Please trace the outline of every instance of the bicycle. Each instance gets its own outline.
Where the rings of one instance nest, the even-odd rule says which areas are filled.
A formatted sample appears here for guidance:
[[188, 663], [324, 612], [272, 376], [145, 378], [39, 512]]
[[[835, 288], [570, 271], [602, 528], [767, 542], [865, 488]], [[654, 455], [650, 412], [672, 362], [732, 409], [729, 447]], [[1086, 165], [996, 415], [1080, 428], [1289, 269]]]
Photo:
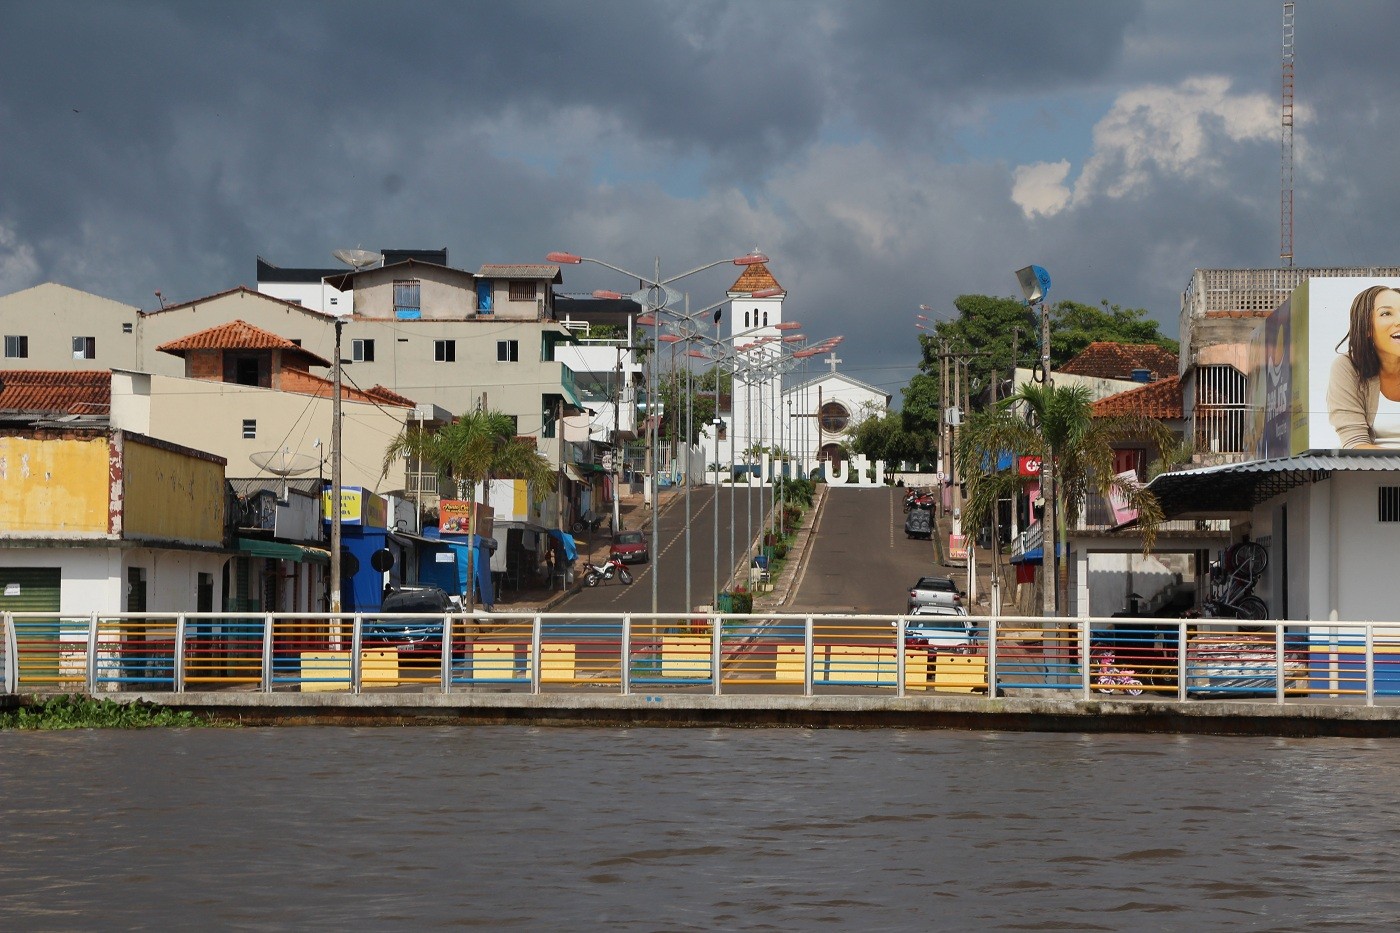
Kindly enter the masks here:
[[1268, 618], [1268, 605], [1252, 591], [1268, 565], [1268, 552], [1263, 546], [1251, 541], [1242, 541], [1230, 546], [1210, 567], [1211, 595], [1202, 605], [1205, 614], [1212, 617], [1234, 618], [1259, 622]]
[[1125, 693], [1131, 696], [1139, 696], [1143, 694], [1143, 682], [1134, 676], [1136, 671], [1118, 668], [1115, 663], [1117, 655], [1111, 650], [1103, 647], [1097, 651], [1094, 662], [1098, 672], [1094, 681], [1101, 686], [1096, 688], [1097, 692], [1107, 694]]

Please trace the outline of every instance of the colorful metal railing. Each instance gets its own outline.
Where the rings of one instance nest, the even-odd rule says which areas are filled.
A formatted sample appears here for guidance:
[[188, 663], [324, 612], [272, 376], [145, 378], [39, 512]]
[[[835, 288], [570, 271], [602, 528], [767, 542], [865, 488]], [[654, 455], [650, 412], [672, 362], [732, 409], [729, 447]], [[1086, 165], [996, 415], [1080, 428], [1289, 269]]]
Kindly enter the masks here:
[[535, 693], [601, 688], [622, 693], [667, 691], [796, 694], [1017, 694], [1146, 702], [1247, 698], [1283, 702], [1311, 698], [1371, 704], [1400, 696], [1400, 624], [1238, 623], [1226, 620], [978, 618], [925, 616], [816, 615], [434, 615], [210, 613], [127, 613], [80, 616], [4, 612], [0, 652], [5, 692], [153, 693], [234, 690], [359, 693], [382, 691], [450, 692], [476, 688]]

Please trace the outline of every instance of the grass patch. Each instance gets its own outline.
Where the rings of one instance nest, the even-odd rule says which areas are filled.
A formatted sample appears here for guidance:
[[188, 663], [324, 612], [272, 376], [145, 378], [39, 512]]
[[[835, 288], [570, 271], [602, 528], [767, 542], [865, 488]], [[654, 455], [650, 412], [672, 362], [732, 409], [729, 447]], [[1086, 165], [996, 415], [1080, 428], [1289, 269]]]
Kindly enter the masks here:
[[142, 701], [120, 703], [107, 699], [99, 700], [79, 695], [59, 695], [0, 714], [0, 729], [29, 730], [54, 730], [108, 728], [197, 727], [231, 725], [191, 711], [171, 709], [158, 704]]

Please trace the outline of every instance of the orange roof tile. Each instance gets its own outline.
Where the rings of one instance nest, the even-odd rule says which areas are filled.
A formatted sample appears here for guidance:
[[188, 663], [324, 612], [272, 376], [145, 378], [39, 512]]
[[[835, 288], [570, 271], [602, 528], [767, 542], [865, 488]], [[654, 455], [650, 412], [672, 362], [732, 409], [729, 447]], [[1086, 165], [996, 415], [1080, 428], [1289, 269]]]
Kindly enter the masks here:
[[1164, 420], [1180, 420], [1184, 410], [1180, 377], [1174, 375], [1169, 377], [1095, 401], [1092, 405], [1092, 412], [1095, 417], [1122, 415], [1132, 415]]
[[413, 400], [381, 385], [376, 385], [365, 391], [366, 396], [394, 405], [410, 407], [417, 405]]
[[1091, 343], [1080, 353], [1061, 367], [1059, 371], [1082, 376], [1113, 379], [1130, 379], [1134, 369], [1148, 369], [1155, 380], [1178, 374], [1179, 362], [1176, 354], [1156, 344], [1127, 344], [1104, 341], [1096, 341]]
[[15, 370], [0, 372], [0, 411], [37, 412], [49, 412], [67, 414], [107, 414], [110, 409], [111, 375], [110, 370], [90, 371], [55, 371]]
[[772, 288], [782, 288], [763, 262], [745, 268], [743, 272], [730, 288], [729, 292], [752, 292]]
[[[333, 380], [300, 370], [284, 369], [280, 375], [280, 385], [281, 391], [327, 398], [333, 397], [334, 385]], [[342, 399], [346, 401], [363, 402], [374, 402], [401, 407], [412, 407], [415, 403], [408, 399], [401, 397], [397, 400], [391, 399], [372, 390], [364, 391], [343, 383], [342, 388]]]
[[182, 356], [188, 351], [209, 349], [240, 350], [258, 349], [291, 351], [318, 365], [331, 366], [331, 362], [303, 348], [290, 340], [240, 320], [233, 320], [160, 345], [156, 350]]

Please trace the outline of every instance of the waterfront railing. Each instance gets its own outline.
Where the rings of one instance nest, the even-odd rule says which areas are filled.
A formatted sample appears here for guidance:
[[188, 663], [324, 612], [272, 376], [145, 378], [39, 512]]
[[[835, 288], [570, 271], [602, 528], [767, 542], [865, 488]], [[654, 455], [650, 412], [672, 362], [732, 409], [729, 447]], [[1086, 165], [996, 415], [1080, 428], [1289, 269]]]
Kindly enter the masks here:
[[0, 656], [6, 693], [181, 693], [230, 690], [315, 693], [509, 691], [540, 693], [603, 688], [623, 694], [664, 691], [761, 694], [1041, 695], [1136, 702], [1185, 702], [1195, 698], [1270, 698], [1279, 703], [1320, 697], [1370, 705], [1400, 696], [1400, 625], [1368, 622], [1315, 624], [1283, 621], [1242, 624], [1235, 620], [857, 615], [605, 614], [461, 614], [119, 613], [76, 616], [37, 612], [5, 612]]

